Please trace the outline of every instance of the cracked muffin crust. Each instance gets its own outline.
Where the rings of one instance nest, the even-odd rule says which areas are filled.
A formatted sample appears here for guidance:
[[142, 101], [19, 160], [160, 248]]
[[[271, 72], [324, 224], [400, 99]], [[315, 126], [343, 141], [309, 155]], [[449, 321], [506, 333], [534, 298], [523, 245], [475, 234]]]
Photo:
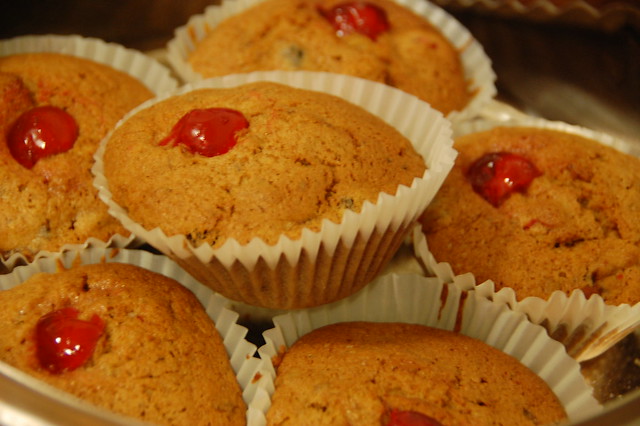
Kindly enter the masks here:
[[284, 354], [277, 365], [274, 394], [267, 416], [267, 425], [326, 424], [406, 424], [389, 422], [390, 418], [406, 413], [428, 417], [418, 424], [492, 424], [527, 425], [554, 424], [567, 417], [564, 408], [554, 393], [542, 379], [514, 358], [478, 340], [452, 332], [415, 324], [351, 322], [334, 324], [317, 329], [297, 340]]
[[[90, 169], [93, 163], [93, 154], [100, 141], [124, 114], [143, 101], [152, 97], [152, 92], [133, 77], [104, 65], [76, 57], [51, 53], [36, 53], [0, 57], [0, 205], [0, 256], [7, 258], [17, 252], [30, 259], [41, 250], [58, 251], [64, 244], [81, 244], [91, 237], [106, 241], [115, 234], [130, 235], [121, 225], [107, 213], [106, 205], [100, 200], [92, 184], [93, 178]], [[26, 168], [12, 157], [7, 141], [13, 125], [23, 113], [42, 106], [53, 106], [71, 115], [78, 128], [78, 136], [70, 150], [40, 159], [32, 168]]]
[[[640, 174], [640, 159], [580, 136], [553, 130], [530, 128], [497, 128], [461, 137], [456, 140], [455, 147], [459, 152], [454, 168], [438, 194], [421, 219], [429, 248], [438, 262], [449, 262], [456, 273], [473, 272], [478, 283], [492, 279], [497, 288], [509, 287], [514, 289], [519, 300], [532, 295], [546, 300], [554, 290], [559, 290], [568, 294], [574, 290], [582, 290], [586, 295], [599, 294], [609, 304], [636, 303], [640, 301]], [[508, 152], [527, 158], [540, 172], [525, 190], [515, 192], [496, 208], [473, 190], [467, 175], [472, 163], [489, 152]]]
[[389, 0], [372, 0], [365, 3], [381, 8], [386, 15], [389, 28], [374, 39], [356, 32], [340, 37], [326, 16], [333, 7], [346, 2], [338, 0], [266, 0], [224, 20], [210, 30], [202, 40], [198, 41], [188, 60], [194, 71], [206, 78], [236, 73], [263, 70], [302, 70], [331, 72], [351, 75], [388, 84], [417, 96], [445, 114], [463, 109], [472, 97], [461, 64], [459, 53], [439, 31], [422, 17], [401, 5]]
[[[182, 425], [245, 424], [246, 407], [221, 338], [213, 323], [196, 297], [187, 289], [172, 279], [137, 266], [117, 263], [107, 263], [80, 266], [54, 273], [41, 273], [8, 290], [0, 292], [0, 360], [20, 369], [49, 384], [108, 410], [155, 424]], [[105, 326], [90, 357], [78, 368], [52, 372], [39, 360], [43, 342], [38, 332], [43, 317], [65, 309], [76, 309], [80, 321], [89, 321], [94, 316]], [[76, 338], [82, 325], [74, 322], [76, 329], [63, 337]], [[57, 331], [64, 334], [64, 327], [60, 326]]]
[[[114, 201], [125, 209], [130, 218], [148, 229], [161, 228], [166, 235], [186, 235], [195, 247], [205, 242], [219, 248], [230, 237], [245, 245], [256, 237], [274, 245], [282, 235], [298, 239], [305, 228], [318, 231], [324, 218], [338, 223], [346, 210], [360, 211], [365, 201], [375, 202], [381, 192], [395, 194], [400, 184], [410, 185], [414, 178], [423, 176], [426, 167], [423, 159], [404, 136], [376, 116], [335, 96], [267, 82], [259, 82], [226, 89], [200, 89], [164, 100], [138, 112], [117, 128], [106, 144], [104, 155], [104, 172]], [[159, 143], [170, 134], [174, 125], [191, 110], [213, 107], [229, 109], [240, 112], [248, 122], [248, 127], [237, 132], [237, 143], [227, 153], [210, 157], [193, 153], [181, 146], [164, 146]]]

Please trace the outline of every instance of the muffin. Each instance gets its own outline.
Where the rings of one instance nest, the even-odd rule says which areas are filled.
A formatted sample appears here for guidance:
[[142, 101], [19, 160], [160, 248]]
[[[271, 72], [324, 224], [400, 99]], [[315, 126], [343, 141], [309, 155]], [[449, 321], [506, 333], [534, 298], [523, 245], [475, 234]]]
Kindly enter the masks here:
[[395, 424], [408, 416], [424, 420], [426, 424], [553, 424], [567, 418], [561, 403], [544, 381], [514, 358], [478, 340], [449, 331], [414, 324], [398, 323], [347, 322], [325, 326], [303, 336], [286, 351], [276, 368], [275, 389], [267, 416], [267, 424]]
[[[533, 416], [558, 416], [573, 424], [599, 413], [601, 409], [580, 371], [579, 364], [568, 356], [563, 346], [549, 337], [545, 329], [530, 322], [526, 316], [515, 312], [504, 303], [484, 296], [473, 289], [465, 291], [456, 283], [467, 276], [456, 276], [452, 284], [435, 277], [404, 273], [382, 275], [356, 294], [335, 303], [302, 310], [291, 311], [273, 318], [274, 327], [262, 333], [265, 343], [258, 351], [267, 369], [263, 374], [275, 382], [269, 392], [273, 401], [264, 408], [265, 424], [279, 409], [296, 411], [299, 406], [315, 407], [315, 416], [326, 406], [324, 420], [346, 425], [341, 416], [351, 416], [351, 424], [401, 424], [401, 420], [414, 420], [422, 424], [480, 424], [482, 413], [488, 411], [498, 416], [513, 410], [512, 418], [499, 424], [512, 424], [527, 415], [509, 400], [520, 402], [524, 391], [540, 392], [540, 399], [526, 407], [529, 422], [534, 422]], [[288, 403], [276, 395], [298, 379], [294, 369], [306, 378], [307, 384], [301, 385], [300, 398], [294, 397]], [[467, 413], [475, 413], [477, 417], [464, 419], [458, 410], [468, 401]], [[513, 374], [529, 377], [519, 384], [508, 379]], [[446, 414], [439, 404], [442, 400], [449, 409]], [[499, 408], [502, 404], [510, 405], [504, 412]], [[548, 405], [544, 410], [538, 410], [539, 404]], [[353, 417], [371, 415], [371, 419]], [[304, 349], [295, 349], [300, 342]], [[327, 418], [336, 413], [332, 421]]]
[[597, 293], [608, 305], [635, 304], [640, 300], [640, 223], [637, 219], [640, 208], [640, 159], [576, 134], [550, 128], [514, 126], [496, 128], [459, 137], [454, 144], [459, 153], [455, 166], [439, 193], [421, 219], [429, 249], [437, 261], [449, 263], [455, 273], [473, 272], [478, 282], [492, 279], [497, 289], [512, 288], [519, 300], [532, 296], [547, 300], [555, 290], [567, 294], [579, 290], [588, 298]]
[[230, 16], [220, 15], [220, 22], [216, 22], [196, 41], [185, 59], [192, 71], [205, 78], [243, 72], [263, 70], [303, 70], [342, 73], [385, 83], [418, 96], [446, 115], [454, 111], [461, 111], [467, 106], [474, 94], [460, 58], [461, 53], [443, 33], [423, 16], [406, 6], [389, 0], [374, 0], [367, 2], [347, 2], [335, 0], [268, 0], [243, 5], [233, 11]]
[[[158, 424], [245, 424], [246, 407], [221, 338], [213, 323], [194, 294], [174, 280], [140, 267], [121, 263], [98, 263], [90, 265], [82, 265], [52, 273], [38, 273], [12, 288], [0, 292], [0, 300], [4, 308], [0, 314], [0, 360], [31, 375], [40, 380], [93, 404], [123, 415]], [[63, 344], [55, 345], [54, 337], [63, 337]]]
[[[452, 153], [443, 117], [415, 98], [407, 98], [408, 116], [420, 113], [428, 133], [419, 135], [422, 148], [378, 116], [347, 100], [344, 88], [371, 95], [363, 89], [374, 83], [349, 77], [324, 74], [304, 74], [299, 86], [282, 83], [302, 75], [277, 73], [271, 81], [260, 75], [238, 75], [238, 79], [211, 80], [140, 108], [117, 127], [101, 148], [95, 168], [96, 182], [113, 213], [131, 230], [174, 259], [197, 279], [229, 298], [251, 305], [277, 309], [311, 306], [336, 300], [357, 291], [381, 270], [397, 250], [407, 232], [436, 189], [448, 167], [433, 159]], [[211, 122], [226, 121], [225, 127], [213, 126], [220, 131], [221, 152], [209, 152], [185, 134], [203, 115], [212, 114]], [[344, 97], [307, 89], [314, 84], [326, 84]], [[405, 98], [406, 94], [394, 91], [388, 95]], [[397, 211], [392, 206], [405, 202], [404, 209]], [[373, 89], [394, 90], [383, 85], [374, 85]], [[410, 125], [411, 135], [421, 126]], [[209, 131], [200, 126], [202, 135]], [[425, 158], [433, 165], [426, 167]]]
[[[125, 113], [154, 95], [144, 84], [125, 73], [96, 62], [68, 55], [44, 52], [12, 55], [0, 57], [0, 96], [2, 100], [0, 111], [0, 191], [3, 207], [0, 217], [0, 257], [6, 259], [17, 253], [31, 260], [39, 251], [56, 251], [66, 244], [80, 244], [92, 237], [105, 242], [115, 235], [129, 235], [128, 231], [108, 214], [106, 206], [100, 201], [92, 184], [91, 167], [93, 163], [93, 155], [100, 141]], [[40, 140], [33, 136], [36, 129], [42, 135]], [[46, 148], [37, 148], [44, 142]]]
[[[296, 89], [270, 82], [259, 82], [232, 89], [201, 89], [161, 102], [141, 111], [130, 118], [110, 136], [104, 155], [104, 169], [114, 201], [127, 209], [131, 218], [149, 229], [160, 227], [169, 235], [184, 234], [196, 247], [205, 242], [219, 248], [231, 237], [244, 244], [257, 237], [273, 246], [282, 234], [299, 239], [304, 228], [319, 230], [323, 219], [339, 222], [345, 210], [360, 211], [365, 201], [374, 202], [380, 192], [393, 193], [399, 185], [408, 185], [425, 171], [424, 161], [406, 138], [376, 117], [353, 105], [332, 96]], [[215, 107], [239, 111], [248, 121], [247, 127], [238, 131], [236, 144], [227, 152], [216, 155], [193, 153], [181, 143], [176, 148], [162, 143], [179, 121], [192, 112]]]

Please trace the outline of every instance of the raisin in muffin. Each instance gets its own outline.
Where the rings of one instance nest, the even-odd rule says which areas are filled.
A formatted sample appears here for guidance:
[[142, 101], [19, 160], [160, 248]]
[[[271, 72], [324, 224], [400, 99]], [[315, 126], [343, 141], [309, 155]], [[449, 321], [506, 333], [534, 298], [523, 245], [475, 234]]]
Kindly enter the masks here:
[[[119, 263], [102, 263], [75, 267], [55, 273], [39, 273], [14, 287], [0, 293], [3, 309], [0, 313], [0, 360], [20, 369], [45, 382], [91, 403], [124, 415], [157, 424], [245, 424], [246, 407], [222, 341], [213, 323], [193, 293], [172, 279], [137, 266]], [[53, 341], [56, 336], [64, 340], [57, 348]]]
[[[188, 61], [194, 71], [206, 78], [215, 76], [260, 70], [301, 70], [322, 71], [347, 74], [385, 83], [420, 97], [445, 114], [463, 109], [472, 97], [460, 60], [460, 53], [438, 29], [408, 8], [389, 0], [373, 0], [365, 2], [347, 2], [336, 0], [266, 0], [258, 3], [237, 14], [226, 18], [210, 29], [189, 54]], [[357, 13], [364, 17], [362, 28], [350, 21], [349, 13]], [[342, 20], [349, 28], [336, 28], [333, 23]], [[348, 10], [351, 6], [363, 7], [357, 12]], [[336, 18], [336, 7], [342, 8]]]
[[492, 279], [498, 289], [505, 287], [513, 288], [519, 300], [533, 295], [546, 300], [556, 289], [567, 294], [580, 289], [587, 297], [597, 293], [609, 304], [634, 304], [640, 301], [640, 179], [640, 160], [597, 142], [578, 135], [550, 129], [519, 127], [498, 128], [459, 137], [454, 144], [459, 152], [454, 168], [438, 194], [421, 219], [428, 246], [438, 262], [449, 262], [456, 273], [472, 272], [479, 282]]
[[412, 419], [419, 424], [497, 424], [530, 425], [556, 423], [566, 418], [565, 410], [556, 396], [542, 379], [514, 358], [478, 340], [456, 333], [416, 324], [361, 322], [347, 322], [322, 327], [303, 336], [286, 351], [278, 364], [272, 403], [267, 413], [267, 424], [406, 424], [402, 421]]
[[[127, 231], [107, 213], [107, 208], [99, 199], [92, 185], [91, 169], [94, 152], [100, 141], [124, 114], [143, 101], [152, 97], [152, 92], [139, 81], [122, 72], [86, 59], [54, 53], [30, 53], [0, 57], [0, 96], [2, 103], [0, 110], [0, 198], [3, 208], [0, 214], [0, 254], [4, 259], [18, 252], [29, 259], [42, 250], [57, 251], [65, 244], [81, 244], [91, 237], [106, 241], [116, 234], [129, 235]], [[34, 120], [40, 120], [41, 135], [50, 135], [46, 155], [25, 150], [22, 142], [32, 132]], [[60, 122], [68, 123], [61, 130]], [[68, 134], [68, 140], [60, 142]]]

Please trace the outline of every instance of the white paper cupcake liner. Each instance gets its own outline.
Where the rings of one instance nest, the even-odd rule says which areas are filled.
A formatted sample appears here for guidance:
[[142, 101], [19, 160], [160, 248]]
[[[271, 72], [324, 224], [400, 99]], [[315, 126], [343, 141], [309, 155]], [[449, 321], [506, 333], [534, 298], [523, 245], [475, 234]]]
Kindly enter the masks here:
[[494, 100], [488, 103], [484, 109], [475, 118], [461, 122], [453, 123], [454, 138], [467, 134], [487, 130], [497, 126], [527, 126], [555, 130], [579, 135], [594, 140], [628, 154], [640, 157], [640, 138], [634, 139], [616, 135], [612, 135], [605, 132], [567, 123], [560, 121], [552, 121], [541, 117], [537, 117], [526, 114], [506, 104]]
[[[452, 147], [450, 124], [442, 115], [417, 98], [385, 85], [349, 76], [314, 72], [281, 72], [275, 71], [232, 75], [207, 80], [183, 87], [178, 93], [204, 87], [231, 87], [251, 82], [267, 80], [305, 89], [321, 91], [339, 96], [366, 109], [392, 125], [412, 142], [415, 148], [423, 157], [428, 167], [423, 176], [415, 179], [410, 187], [400, 185], [395, 195], [381, 193], [376, 203], [365, 203], [360, 214], [347, 210], [340, 224], [325, 220], [318, 233], [305, 228], [300, 238], [293, 240], [283, 235], [273, 247], [257, 237], [243, 246], [234, 239], [227, 240], [222, 247], [214, 249], [207, 243], [194, 248], [184, 235], [167, 236], [158, 228], [149, 230], [129, 218], [125, 209], [113, 202], [103, 170], [102, 157], [109, 137], [104, 139], [96, 154], [94, 185], [99, 189], [101, 198], [109, 205], [110, 212], [129, 230], [174, 259], [198, 279], [229, 298], [252, 305], [276, 309], [312, 306], [333, 301], [353, 293], [374, 278], [391, 258], [412, 226], [431, 200], [453, 166], [456, 154]], [[163, 99], [161, 97], [140, 106], [135, 112]], [[325, 265], [316, 270], [315, 265]]]
[[[165, 256], [157, 255], [147, 251], [109, 248], [91, 248], [78, 251], [69, 251], [40, 259], [28, 265], [15, 268], [11, 273], [0, 276], [0, 291], [9, 289], [23, 282], [35, 274], [41, 272], [52, 273], [79, 265], [116, 262], [136, 265], [174, 279], [194, 293], [214, 323], [222, 339], [233, 369], [243, 392], [243, 398], [248, 407], [253, 407], [259, 400], [259, 395], [264, 394], [268, 379], [260, 379], [258, 372], [262, 369], [263, 362], [254, 356], [257, 347], [245, 339], [248, 329], [237, 324], [238, 314], [229, 309], [229, 300], [202, 285], [174, 262]], [[104, 420], [102, 410], [87, 410], [86, 404], [73, 403], [74, 398], [59, 398], [50, 387], [34, 379], [28, 379], [25, 385], [31, 387], [32, 393], [27, 396], [46, 404], [65, 404], [65, 415], [73, 416], [74, 410], [80, 410], [86, 416], [96, 415], [95, 420]], [[24, 374], [0, 362], [0, 380], [15, 380], [24, 384]], [[0, 403], [0, 413], [4, 409]]]
[[[459, 52], [465, 76], [470, 85], [469, 90], [475, 94], [473, 98], [463, 110], [452, 112], [446, 117], [453, 121], [460, 121], [475, 115], [488, 102], [496, 96], [497, 92], [495, 85], [496, 75], [492, 68], [491, 62], [481, 45], [461, 23], [441, 8], [429, 2], [421, 0], [395, 0], [400, 4], [426, 19], [444, 35]], [[207, 7], [202, 14], [192, 16], [185, 25], [176, 29], [174, 33], [174, 37], [167, 45], [167, 60], [180, 78], [187, 83], [195, 82], [203, 79], [201, 75], [193, 70], [188, 61], [188, 57], [199, 41], [203, 39], [208, 32], [226, 18], [241, 12], [264, 0], [224, 0], [218, 5], [212, 5]]]
[[[475, 286], [478, 292], [489, 298], [502, 301], [518, 312], [526, 314], [534, 323], [542, 325], [547, 329], [550, 335], [565, 345], [570, 355], [581, 362], [598, 356], [640, 326], [640, 302], [632, 306], [625, 304], [616, 306], [606, 304], [600, 295], [593, 295], [587, 300], [581, 290], [573, 291], [570, 296], [556, 290], [547, 300], [535, 297], [528, 297], [518, 301], [515, 292], [509, 288], [504, 288], [496, 293], [493, 281], [476, 284], [472, 274], [468, 274], [463, 288], [468, 289]], [[456, 136], [482, 131], [498, 126], [526, 126], [556, 130], [579, 135], [594, 140], [628, 154], [640, 156], [640, 147], [604, 133], [573, 125], [528, 116], [509, 109], [504, 110], [498, 107], [485, 112], [485, 117], [459, 124], [455, 128]], [[426, 240], [418, 228], [413, 232], [416, 255], [431, 273], [448, 282], [453, 279], [454, 274], [449, 264], [445, 261], [438, 263], [429, 251]]]
[[[178, 82], [171, 74], [169, 69], [156, 60], [138, 51], [126, 48], [118, 44], [110, 43], [94, 38], [89, 38], [73, 35], [26, 35], [0, 41], [0, 57], [16, 54], [27, 53], [48, 52], [66, 54], [83, 58], [107, 65], [126, 73], [139, 80], [156, 95], [174, 90], [178, 87]], [[62, 246], [59, 251], [76, 250], [91, 247], [135, 247], [141, 242], [133, 236], [114, 235], [107, 242], [92, 237], [82, 244], [71, 244]], [[0, 273], [5, 273], [20, 265], [24, 265], [33, 260], [56, 254], [48, 251], [43, 251], [35, 255], [33, 259], [28, 259], [19, 252], [4, 259], [0, 257]]]
[[[393, 257], [379, 275], [396, 274], [415, 274], [426, 275], [426, 269], [414, 254], [413, 245], [411, 236], [407, 236], [405, 240]], [[286, 309], [271, 309], [262, 307], [258, 307], [237, 301], [229, 300], [229, 308], [239, 314], [239, 322], [243, 324], [251, 324], [253, 327], [258, 326], [270, 326], [273, 317], [288, 312]]]
[[[271, 361], [272, 357], [279, 355], [302, 336], [317, 328], [334, 323], [351, 321], [398, 322], [414, 323], [457, 332], [480, 340], [514, 357], [542, 378], [559, 398], [572, 422], [586, 419], [600, 412], [601, 406], [592, 395], [592, 390], [586, 383], [580, 372], [579, 364], [568, 355], [561, 344], [549, 338], [543, 328], [528, 321], [525, 315], [510, 310], [503, 302], [492, 301], [473, 291], [463, 291], [457, 283], [458, 276], [449, 285], [438, 278], [429, 278], [414, 274], [397, 275], [391, 274], [379, 278], [355, 295], [333, 304], [304, 310], [292, 311], [274, 318], [275, 327], [263, 333], [265, 344], [258, 351], [268, 370], [263, 373], [275, 381], [276, 372]], [[255, 413], [254, 425], [264, 425], [267, 408], [261, 413]], [[269, 396], [273, 394], [274, 384], [267, 386]]]
[[134, 248], [140, 245], [142, 241], [134, 235], [126, 236], [117, 234], [112, 236], [109, 240], [105, 241], [95, 238], [90, 238], [81, 244], [69, 244], [61, 246], [59, 251], [55, 252], [43, 250], [35, 254], [32, 259], [26, 257], [21, 253], [15, 253], [5, 259], [0, 256], [0, 274], [8, 273], [18, 266], [26, 265], [39, 259], [47, 257], [55, 257], [61, 252], [82, 250], [87, 248], [96, 247], [100, 248], [113, 247], [125, 247]]

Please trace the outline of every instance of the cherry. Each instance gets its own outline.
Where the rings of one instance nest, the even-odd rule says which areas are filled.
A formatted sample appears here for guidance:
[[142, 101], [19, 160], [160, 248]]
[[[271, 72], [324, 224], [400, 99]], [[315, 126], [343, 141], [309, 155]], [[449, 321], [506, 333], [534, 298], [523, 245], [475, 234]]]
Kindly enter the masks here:
[[97, 342], [104, 330], [104, 323], [96, 314], [88, 321], [78, 319], [78, 311], [74, 308], [69, 307], [52, 312], [41, 317], [36, 326], [37, 356], [41, 366], [54, 374], [59, 374], [66, 371], [72, 371], [85, 364], [88, 359], [92, 356]]
[[187, 113], [176, 123], [168, 137], [162, 140], [159, 145], [168, 145], [175, 146], [182, 143], [191, 153], [196, 153], [207, 157], [211, 157], [227, 153], [236, 143], [236, 132], [248, 127], [249, 123], [241, 112], [223, 108], [210, 108], [208, 109], [196, 109]]
[[441, 426], [440, 422], [433, 418], [421, 413], [413, 411], [404, 411], [393, 409], [390, 413], [390, 419], [386, 426]]
[[487, 153], [474, 162], [467, 171], [467, 177], [470, 181], [474, 191], [483, 197], [495, 207], [497, 207], [515, 191], [524, 192], [528, 187], [534, 178], [541, 174], [533, 164], [527, 159], [516, 154], [505, 152]]
[[379, 35], [389, 29], [389, 24], [385, 11], [376, 5], [365, 2], [350, 2], [339, 4], [321, 14], [332, 24], [336, 31], [336, 34], [341, 37], [356, 32], [364, 35], [375, 41]]
[[10, 152], [16, 161], [26, 168], [31, 169], [39, 159], [67, 151], [73, 147], [78, 135], [78, 127], [73, 117], [62, 109], [52, 106], [41, 106], [29, 110], [20, 115], [11, 127], [7, 136], [7, 141]]

